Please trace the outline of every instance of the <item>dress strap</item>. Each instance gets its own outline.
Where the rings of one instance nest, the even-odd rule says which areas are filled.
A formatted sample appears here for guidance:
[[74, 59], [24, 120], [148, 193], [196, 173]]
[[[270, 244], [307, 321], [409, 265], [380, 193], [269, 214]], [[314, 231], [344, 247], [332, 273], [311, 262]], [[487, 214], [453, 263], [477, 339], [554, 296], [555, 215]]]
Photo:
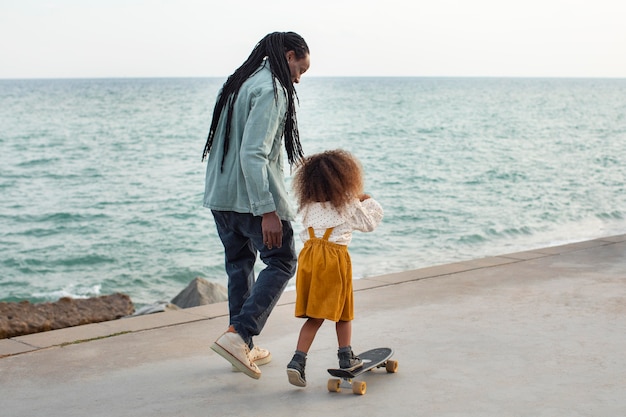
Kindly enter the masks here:
[[[330, 227], [332, 228], [327, 228], [324, 234], [322, 239], [328, 241], [329, 238], [334, 228], [335, 227]], [[308, 227], [308, 229], [309, 237], [312, 239], [316, 238], [313, 227]]]

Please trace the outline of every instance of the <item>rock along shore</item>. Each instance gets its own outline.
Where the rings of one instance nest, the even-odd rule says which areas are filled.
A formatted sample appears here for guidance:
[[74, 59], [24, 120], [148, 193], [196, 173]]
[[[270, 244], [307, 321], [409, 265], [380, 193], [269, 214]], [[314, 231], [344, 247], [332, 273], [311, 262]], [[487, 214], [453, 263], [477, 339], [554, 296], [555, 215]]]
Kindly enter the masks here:
[[131, 298], [127, 295], [120, 293], [84, 299], [62, 298], [55, 302], [37, 303], [33, 304], [28, 301], [14, 302], [0, 302], [0, 339], [10, 338], [30, 334], [87, 324], [114, 320], [133, 315], [143, 315], [162, 311], [188, 308], [227, 300], [227, 289], [222, 285], [210, 282], [198, 276], [189, 283], [187, 287], [169, 302], [162, 302], [142, 308], [136, 312]]
[[24, 335], [75, 326], [118, 319], [134, 313], [134, 306], [129, 296], [121, 293], [85, 299], [75, 299], [68, 297], [61, 298], [56, 302], [37, 303], [33, 304], [28, 301], [14, 302], [0, 302], [0, 339]]

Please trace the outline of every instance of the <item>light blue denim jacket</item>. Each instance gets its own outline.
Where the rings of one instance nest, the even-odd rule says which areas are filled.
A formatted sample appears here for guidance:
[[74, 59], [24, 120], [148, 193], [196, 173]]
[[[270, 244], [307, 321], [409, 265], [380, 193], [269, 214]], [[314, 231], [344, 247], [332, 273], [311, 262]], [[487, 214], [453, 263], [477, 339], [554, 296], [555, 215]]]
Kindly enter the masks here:
[[286, 115], [287, 101], [286, 92], [277, 80], [277, 95], [275, 96], [269, 63], [266, 59], [257, 73], [244, 82], [239, 91], [233, 110], [229, 146], [221, 172], [221, 165], [227, 113], [226, 108], [222, 112], [208, 158], [203, 206], [220, 211], [233, 211], [241, 213], [252, 213], [255, 217], [275, 210], [282, 220], [295, 220], [295, 211], [289, 200], [284, 176], [282, 139]]

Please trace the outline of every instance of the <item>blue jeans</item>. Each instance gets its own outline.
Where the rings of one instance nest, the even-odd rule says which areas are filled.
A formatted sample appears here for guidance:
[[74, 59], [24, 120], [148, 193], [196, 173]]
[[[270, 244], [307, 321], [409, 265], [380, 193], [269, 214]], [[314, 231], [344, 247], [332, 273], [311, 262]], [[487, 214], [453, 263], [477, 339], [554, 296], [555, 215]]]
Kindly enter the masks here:
[[[218, 233], [225, 249], [225, 267], [228, 278], [228, 290], [230, 323], [252, 349], [253, 345], [252, 337], [259, 335], [288, 282], [295, 274], [297, 262], [294, 241], [293, 230], [289, 221], [282, 221], [283, 231], [282, 247], [269, 249], [264, 245], [261, 222], [263, 217], [250, 214], [212, 210]], [[255, 279], [254, 265], [258, 254], [266, 266]]]

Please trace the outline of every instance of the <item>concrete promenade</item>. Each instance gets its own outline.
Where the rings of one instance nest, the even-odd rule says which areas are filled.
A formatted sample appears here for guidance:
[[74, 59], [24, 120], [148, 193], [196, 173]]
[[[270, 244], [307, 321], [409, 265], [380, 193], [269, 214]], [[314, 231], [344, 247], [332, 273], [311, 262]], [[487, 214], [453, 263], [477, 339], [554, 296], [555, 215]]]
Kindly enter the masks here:
[[263, 367], [260, 381], [231, 371], [231, 365], [208, 348], [228, 325], [226, 303], [107, 322], [0, 340], [0, 417], [108, 416], [364, 416], [433, 416], [626, 417], [626, 234], [565, 245], [355, 280], [354, 351], [381, 346], [393, 347], [399, 364], [398, 373], [390, 374], [378, 369], [359, 378], [367, 382], [367, 393], [361, 397], [346, 389], [339, 393], [328, 393], [326, 368], [336, 366], [336, 342], [333, 325], [325, 322], [308, 357], [306, 389], [295, 388], [287, 382], [285, 368], [294, 350], [302, 320], [293, 317], [294, 292], [286, 292], [272, 314], [262, 335], [255, 339], [256, 343], [271, 350], [274, 360]]

